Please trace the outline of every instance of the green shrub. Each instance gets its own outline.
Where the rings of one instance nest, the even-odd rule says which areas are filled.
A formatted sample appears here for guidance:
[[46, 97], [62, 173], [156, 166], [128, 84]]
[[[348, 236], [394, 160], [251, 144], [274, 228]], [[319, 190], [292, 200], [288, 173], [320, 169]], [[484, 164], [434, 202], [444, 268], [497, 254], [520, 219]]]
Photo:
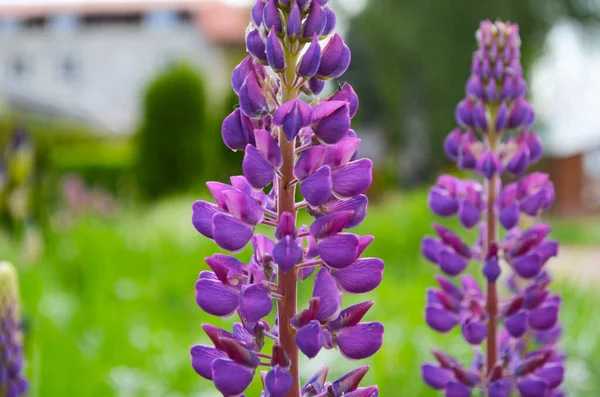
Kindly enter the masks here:
[[203, 80], [192, 67], [180, 64], [172, 66], [150, 83], [145, 94], [142, 124], [137, 134], [138, 154], [136, 166], [136, 177], [142, 194], [148, 197], [155, 197], [185, 189], [200, 181], [205, 180], [207, 175], [213, 175], [219, 164], [220, 151], [216, 145], [219, 141], [207, 115], [206, 95]]

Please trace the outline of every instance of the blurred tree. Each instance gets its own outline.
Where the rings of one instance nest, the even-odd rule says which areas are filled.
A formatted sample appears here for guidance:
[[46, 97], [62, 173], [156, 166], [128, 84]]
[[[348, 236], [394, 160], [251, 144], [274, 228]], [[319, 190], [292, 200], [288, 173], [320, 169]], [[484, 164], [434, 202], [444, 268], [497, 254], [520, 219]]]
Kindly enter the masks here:
[[386, 143], [388, 164], [404, 183], [414, 183], [430, 177], [434, 171], [442, 165], [441, 144], [444, 137], [455, 125], [453, 116], [455, 105], [463, 97], [464, 85], [470, 73], [471, 54], [475, 44], [473, 33], [482, 19], [500, 19], [518, 22], [523, 43], [524, 65], [528, 66], [541, 48], [546, 32], [558, 18], [569, 17], [582, 21], [598, 20], [598, 11], [577, 0], [505, 0], [501, 1], [463, 0], [442, 1], [436, 0], [369, 0], [363, 12], [351, 20], [348, 40], [353, 52], [353, 62], [346, 76], [353, 85], [361, 98], [360, 122], [377, 125], [382, 129]]
[[214, 175], [219, 164], [221, 152], [217, 148], [218, 139], [207, 116], [204, 82], [193, 67], [181, 63], [170, 67], [151, 82], [145, 94], [142, 124], [137, 136], [138, 152], [136, 173], [140, 189], [146, 197], [154, 197], [188, 188], [196, 182], [204, 180]]

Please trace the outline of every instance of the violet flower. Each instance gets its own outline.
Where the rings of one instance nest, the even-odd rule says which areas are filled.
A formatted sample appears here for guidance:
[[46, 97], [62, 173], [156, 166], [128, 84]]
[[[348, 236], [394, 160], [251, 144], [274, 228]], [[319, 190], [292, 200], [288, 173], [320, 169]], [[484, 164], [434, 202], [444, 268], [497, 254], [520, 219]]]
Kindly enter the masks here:
[[[224, 396], [241, 396], [251, 383], [259, 367], [267, 367], [260, 374], [264, 386], [263, 397], [335, 396], [370, 397], [379, 395], [376, 385], [360, 389], [359, 384], [369, 367], [361, 367], [330, 384], [326, 381], [327, 367], [322, 368], [300, 388], [299, 351], [311, 359], [324, 349], [338, 349], [346, 359], [364, 359], [376, 353], [382, 344], [384, 330], [382, 324], [362, 320], [374, 303], [370, 301], [344, 308], [342, 301], [343, 292], [353, 294], [369, 292], [381, 283], [384, 265], [382, 259], [363, 257], [363, 253], [374, 238], [347, 232], [365, 219], [368, 202], [365, 192], [372, 182], [372, 160], [357, 157], [360, 141], [349, 127], [358, 107], [358, 97], [348, 83], [328, 98], [318, 98], [326, 80], [342, 76], [350, 63], [350, 51], [339, 35], [333, 33], [337, 19], [325, 0], [256, 0], [251, 12], [252, 23], [247, 32], [246, 41], [249, 54], [232, 72], [232, 87], [239, 97], [240, 106], [223, 121], [222, 138], [230, 149], [244, 151], [241, 176], [231, 177], [230, 184], [208, 181], [207, 186], [216, 203], [198, 201], [193, 204], [192, 222], [198, 232], [233, 254], [251, 244], [254, 254], [245, 262], [227, 254], [216, 254], [205, 259], [211, 271], [202, 271], [196, 283], [196, 301], [203, 311], [222, 318], [237, 313], [240, 319], [230, 332], [207, 324], [202, 326], [213, 345], [196, 345], [191, 350], [192, 366], [200, 376], [212, 381]], [[297, 311], [298, 282], [309, 283], [313, 296]], [[297, 211], [305, 208], [315, 220], [309, 225], [297, 225]], [[274, 228], [273, 238], [256, 232], [258, 224]], [[296, 202], [296, 186], [303, 198]]]
[[[476, 35], [479, 46], [473, 55], [472, 74], [466, 85], [466, 97], [456, 107], [456, 118], [460, 126], [449, 134], [444, 143], [444, 151], [460, 168], [472, 170], [479, 175], [479, 180], [463, 180], [447, 175], [441, 176], [429, 192], [429, 205], [432, 211], [442, 217], [457, 216], [464, 228], [478, 227], [479, 237], [472, 248], [452, 231], [435, 224], [437, 237], [424, 237], [422, 245], [423, 255], [449, 277], [459, 276], [471, 261], [479, 262], [486, 282], [485, 292], [470, 274], [460, 276], [460, 286], [445, 276], [436, 276], [439, 288], [427, 290], [426, 324], [444, 334], [458, 327], [466, 342], [472, 346], [475, 358], [468, 368], [445, 352], [432, 351], [438, 363], [422, 365], [422, 375], [426, 384], [452, 397], [467, 397], [480, 394], [490, 397], [508, 397], [516, 393], [524, 397], [557, 397], [565, 395], [559, 390], [564, 376], [564, 357], [555, 349], [562, 330], [557, 321], [561, 300], [547, 289], [551, 279], [544, 267], [548, 260], [558, 254], [558, 243], [547, 238], [551, 227], [539, 222], [540, 214], [554, 202], [554, 187], [547, 174], [536, 172], [523, 176], [527, 167], [540, 159], [542, 152], [541, 141], [531, 129], [535, 115], [525, 96], [527, 89], [520, 63], [520, 41], [517, 24], [483, 21]], [[500, 299], [497, 284], [500, 277], [506, 281], [508, 296]]]
[[28, 383], [25, 379], [22, 372], [23, 362], [23, 356], [22, 337], [20, 328], [19, 307], [19, 295], [16, 271], [12, 265], [6, 262], [0, 262], [0, 396], [5, 397], [18, 397], [26, 395], [28, 388]]

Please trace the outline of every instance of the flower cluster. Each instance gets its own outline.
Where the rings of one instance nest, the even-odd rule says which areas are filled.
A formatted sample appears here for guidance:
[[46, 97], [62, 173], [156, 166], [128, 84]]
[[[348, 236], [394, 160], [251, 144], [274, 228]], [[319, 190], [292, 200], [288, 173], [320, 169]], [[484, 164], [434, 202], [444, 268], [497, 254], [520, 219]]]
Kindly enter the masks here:
[[12, 265], [6, 262], [0, 262], [0, 396], [5, 397], [18, 397], [23, 396], [27, 393], [28, 387], [28, 383], [24, 378], [22, 372], [23, 361], [22, 338], [20, 330], [19, 315], [19, 297], [16, 271]]
[[[460, 126], [448, 135], [444, 143], [445, 153], [460, 169], [476, 171], [481, 180], [463, 180], [447, 175], [441, 176], [429, 192], [429, 206], [434, 213], [442, 217], [456, 216], [466, 229], [478, 227], [479, 237], [471, 247], [455, 233], [440, 225], [435, 225], [436, 237], [425, 237], [422, 244], [422, 254], [446, 275], [452, 277], [460, 276], [471, 261], [479, 261], [486, 284], [484, 292], [474, 277], [463, 273], [458, 286], [447, 276], [437, 276], [438, 288], [428, 290], [425, 318], [428, 325], [438, 332], [446, 333], [458, 327], [467, 343], [473, 347], [475, 357], [471, 367], [466, 367], [450, 355], [436, 350], [432, 352], [438, 363], [422, 365], [422, 375], [426, 385], [444, 392], [446, 396], [467, 397], [481, 392], [490, 397], [510, 397], [514, 391], [525, 397], [557, 397], [565, 395], [559, 390], [564, 374], [564, 357], [555, 349], [561, 333], [558, 317], [561, 300], [547, 289], [551, 279], [544, 267], [548, 260], [558, 254], [558, 243], [548, 238], [550, 227], [539, 221], [540, 214], [554, 202], [554, 187], [547, 174], [536, 172], [523, 176], [528, 166], [538, 161], [542, 154], [542, 145], [537, 135], [530, 130], [534, 120], [534, 111], [525, 98], [527, 88], [520, 63], [520, 41], [517, 24], [483, 21], [477, 33], [478, 49], [473, 53], [472, 73], [466, 85], [466, 97], [456, 107], [456, 118]], [[510, 296], [499, 299], [497, 283], [502, 275]]]
[[[298, 368], [298, 351], [312, 359], [323, 349], [338, 349], [347, 359], [361, 359], [371, 356], [381, 347], [384, 330], [379, 322], [361, 322], [374, 302], [368, 301], [342, 309], [342, 292], [353, 294], [369, 292], [381, 284], [384, 262], [377, 258], [360, 257], [374, 238], [344, 231], [360, 224], [366, 216], [368, 200], [364, 194], [372, 182], [372, 161], [357, 156], [360, 140], [349, 126], [358, 108], [358, 97], [350, 85], [346, 84], [327, 98], [318, 98], [327, 80], [341, 76], [350, 64], [350, 51], [339, 35], [335, 34], [336, 16], [325, 0], [257, 0], [251, 10], [251, 22], [246, 33], [246, 44], [249, 55], [233, 70], [231, 82], [241, 105], [222, 122], [222, 138], [229, 149], [243, 151], [242, 175], [230, 177], [230, 183], [208, 182], [207, 186], [216, 203], [198, 201], [193, 204], [192, 222], [197, 231], [228, 252], [237, 253], [250, 244], [253, 252], [246, 264], [232, 255], [217, 254], [205, 259], [211, 271], [201, 271], [195, 287], [197, 304], [208, 314], [224, 317], [237, 313], [240, 319], [231, 332], [206, 324], [202, 327], [212, 342], [212, 346], [196, 345], [191, 350], [192, 366], [199, 375], [214, 382], [217, 389], [225, 396], [241, 396], [252, 381], [258, 366], [268, 367], [261, 374], [265, 397], [334, 396], [372, 397], [378, 395], [377, 387], [357, 387], [369, 367], [362, 367], [331, 383], [326, 383], [327, 367], [321, 369], [301, 389]], [[297, 288], [300, 281], [312, 283], [312, 296], [305, 309], [297, 312]], [[304, 208], [315, 220], [309, 225], [297, 225], [297, 211]], [[274, 228], [273, 239], [256, 231], [258, 226]], [[296, 186], [303, 198], [296, 202]], [[269, 322], [273, 311], [276, 320]]]

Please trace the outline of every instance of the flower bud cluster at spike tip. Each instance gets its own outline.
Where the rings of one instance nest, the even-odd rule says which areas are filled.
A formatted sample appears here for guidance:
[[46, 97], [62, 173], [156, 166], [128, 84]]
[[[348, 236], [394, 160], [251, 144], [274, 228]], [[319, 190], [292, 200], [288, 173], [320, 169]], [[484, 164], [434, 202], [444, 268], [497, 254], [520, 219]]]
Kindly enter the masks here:
[[20, 328], [19, 303], [19, 295], [16, 271], [12, 265], [6, 262], [0, 262], [0, 396], [5, 397], [16, 397], [25, 396], [28, 390], [28, 383], [23, 376], [22, 370], [23, 364], [23, 357], [22, 336]]
[[[341, 76], [350, 64], [350, 49], [335, 32], [336, 16], [325, 0], [256, 0], [251, 9], [251, 22], [246, 33], [247, 57], [232, 71], [231, 84], [241, 103], [222, 123], [222, 139], [231, 150], [243, 152], [242, 175], [231, 177], [228, 182], [207, 182], [213, 201], [195, 201], [192, 207], [192, 222], [197, 231], [231, 254], [250, 248], [253, 254], [247, 259], [220, 253], [204, 258], [209, 270], [201, 271], [195, 285], [196, 301], [202, 310], [217, 317], [240, 316], [231, 331], [205, 324], [201, 326], [211, 343], [191, 347], [191, 364], [199, 375], [210, 380], [223, 396], [241, 396], [257, 374], [263, 380], [263, 397], [335, 396], [373, 397], [380, 395], [377, 386], [358, 387], [369, 367], [361, 367], [333, 382], [326, 382], [327, 366], [302, 383], [297, 369], [299, 351], [312, 360], [322, 350], [337, 349], [344, 358], [355, 360], [370, 357], [382, 347], [384, 330], [382, 323], [367, 320], [373, 301], [367, 301], [349, 306], [342, 303], [343, 294], [362, 294], [373, 290], [382, 282], [384, 261], [363, 254], [374, 236], [361, 236], [349, 231], [365, 220], [368, 204], [367, 191], [372, 181], [372, 161], [357, 155], [361, 141], [351, 127], [351, 120], [358, 112], [358, 97], [351, 85], [347, 83], [327, 98], [318, 97], [326, 81]], [[296, 286], [301, 282], [313, 291], [309, 301], [297, 303]], [[475, 185], [466, 189], [460, 203], [482, 196]], [[297, 225], [298, 210], [306, 210], [313, 219], [308, 225]], [[273, 233], [269, 236], [255, 232], [259, 225], [271, 227]], [[470, 208], [463, 211], [472, 223]], [[303, 196], [296, 201], [295, 189]], [[273, 313], [276, 322], [268, 323]], [[258, 366], [269, 368], [258, 372]]]
[[[561, 299], [549, 291], [550, 278], [545, 266], [549, 259], [558, 255], [558, 243], [548, 238], [550, 227], [539, 220], [542, 212], [551, 206], [555, 196], [554, 187], [547, 174], [536, 172], [526, 174], [528, 166], [538, 161], [543, 154], [540, 138], [531, 129], [535, 115], [525, 96], [527, 90], [520, 63], [520, 41], [517, 24], [483, 21], [477, 33], [478, 48], [473, 55], [472, 73], [466, 84], [466, 96], [455, 109], [458, 127], [449, 133], [444, 142], [444, 152], [459, 168], [474, 171], [475, 180], [464, 180], [448, 175], [441, 175], [429, 192], [428, 206], [439, 217], [457, 217], [464, 228], [479, 230], [477, 241], [471, 246], [456, 233], [439, 225], [433, 225], [437, 236], [426, 236], [422, 242], [422, 254], [445, 274], [436, 276], [437, 286], [426, 291], [425, 321], [435, 332], [446, 333], [458, 328], [467, 343], [475, 347], [475, 356], [471, 364], [465, 365], [446, 353], [434, 349], [435, 362], [422, 365], [422, 378], [427, 385], [449, 396], [485, 395], [491, 397], [556, 397], [564, 395], [560, 388], [564, 374], [564, 356], [556, 349], [562, 330], [558, 322]], [[476, 278], [464, 272], [470, 263], [477, 264], [485, 286], [480, 286]]]

